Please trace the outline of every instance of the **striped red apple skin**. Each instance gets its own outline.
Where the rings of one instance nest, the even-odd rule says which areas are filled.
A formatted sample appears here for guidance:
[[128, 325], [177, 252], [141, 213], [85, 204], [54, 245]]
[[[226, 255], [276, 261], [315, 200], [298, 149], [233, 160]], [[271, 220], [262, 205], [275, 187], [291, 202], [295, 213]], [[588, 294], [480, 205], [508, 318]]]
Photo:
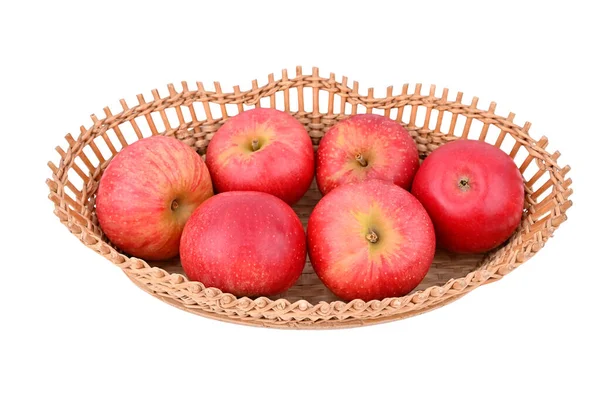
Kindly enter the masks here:
[[162, 136], [152, 136], [138, 141], [121, 150], [110, 163], [100, 179], [96, 200], [96, 212], [101, 228], [111, 242], [129, 255], [149, 260], [163, 260], [178, 255], [180, 238], [185, 224], [192, 213], [202, 202], [214, 194], [208, 170], [201, 157], [190, 147], [174, 138]]
[[379, 180], [368, 180], [358, 183], [342, 185], [328, 193], [317, 205], [310, 216], [308, 224], [308, 247], [310, 259], [316, 273], [330, 290], [343, 300], [361, 299], [365, 301], [405, 295], [411, 291], [423, 280], [429, 269], [435, 253], [435, 237], [433, 225], [423, 206], [408, 192], [392, 183]]
[[392, 182], [401, 187], [409, 190], [415, 174], [419, 166], [418, 150], [415, 143], [406, 129], [400, 124], [384, 116], [373, 114], [359, 114], [348, 118], [334, 125], [325, 135], [321, 141], [317, 153], [316, 177], [319, 189], [324, 195], [340, 185], [359, 182], [369, 179], [378, 179]]
[[254, 191], [265, 192], [276, 196], [290, 204], [297, 202], [307, 191], [314, 177], [314, 152], [311, 140], [304, 126], [292, 116], [284, 112], [273, 109], [259, 108], [245, 111], [227, 120], [215, 134], [208, 146], [206, 160], [217, 192], [238, 191]]

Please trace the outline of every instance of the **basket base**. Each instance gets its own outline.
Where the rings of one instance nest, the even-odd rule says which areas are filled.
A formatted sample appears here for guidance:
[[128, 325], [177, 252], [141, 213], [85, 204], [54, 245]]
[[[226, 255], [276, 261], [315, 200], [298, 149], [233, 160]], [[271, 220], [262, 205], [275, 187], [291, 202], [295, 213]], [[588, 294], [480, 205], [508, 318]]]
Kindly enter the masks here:
[[263, 321], [254, 318], [246, 317], [236, 317], [232, 315], [227, 315], [204, 310], [199, 308], [185, 306], [180, 302], [168, 296], [165, 296], [150, 290], [136, 279], [129, 276], [130, 280], [143, 290], [148, 292], [157, 298], [166, 303], [184, 311], [212, 319], [230, 323], [243, 325], [281, 329], [313, 330], [316, 329], [340, 329], [358, 327], [389, 322], [403, 319], [419, 315], [441, 307], [451, 303], [466, 295], [469, 291], [464, 291], [459, 294], [447, 297], [443, 300], [430, 306], [406, 312], [383, 317], [365, 318], [361, 319], [349, 318], [344, 320], [334, 319], [314, 322], [310, 321], [301, 321], [297, 322], [289, 321], [282, 321], [278, 322], [273, 320]]

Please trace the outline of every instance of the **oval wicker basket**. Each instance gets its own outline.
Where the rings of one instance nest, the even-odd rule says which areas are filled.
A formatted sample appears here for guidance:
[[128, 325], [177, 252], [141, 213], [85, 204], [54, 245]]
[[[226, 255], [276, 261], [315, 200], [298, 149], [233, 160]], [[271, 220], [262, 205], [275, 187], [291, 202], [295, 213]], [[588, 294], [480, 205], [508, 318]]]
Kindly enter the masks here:
[[[479, 286], [500, 279], [540, 250], [556, 228], [566, 220], [566, 211], [571, 205], [571, 180], [565, 177], [570, 168], [557, 165], [558, 153], [549, 154], [545, 149], [549, 141], [544, 136], [536, 141], [528, 135], [530, 123], [519, 126], [513, 122], [514, 114], [503, 117], [495, 114], [495, 102], [486, 110], [477, 109], [477, 97], [468, 104], [462, 104], [462, 92], [450, 101], [447, 88], [437, 97], [435, 85], [425, 94], [421, 94], [421, 85], [417, 84], [409, 93], [409, 85], [404, 85], [400, 94], [393, 94], [393, 88], [388, 86], [385, 98], [375, 98], [373, 89], [369, 89], [366, 96], [360, 94], [357, 81], [349, 88], [346, 76], [339, 82], [332, 73], [328, 78], [320, 77], [317, 67], [307, 76], [299, 66], [293, 79], [284, 69], [280, 80], [269, 74], [267, 84], [260, 86], [255, 79], [250, 90], [242, 92], [237, 85], [230, 93], [223, 93], [219, 84], [214, 82], [214, 91], [207, 91], [201, 83], [192, 91], [184, 81], [180, 91], [168, 84], [168, 95], [161, 97], [156, 89], [152, 91], [153, 99], [149, 102], [141, 95], [136, 96], [139, 104], [131, 108], [121, 99], [122, 112], [114, 114], [106, 107], [103, 119], [92, 116], [93, 126], [83, 127], [77, 140], [68, 133], [66, 149], [56, 147], [61, 159], [57, 167], [51, 161], [52, 178], [47, 180], [56, 215], [65, 226], [87, 246], [119, 266], [131, 280], [148, 293], [183, 310], [221, 320], [257, 326], [288, 328], [336, 328], [364, 325], [405, 318], [448, 304]], [[410, 132], [417, 144], [422, 158], [443, 143], [468, 137], [487, 141], [506, 151], [517, 163], [525, 178], [526, 190], [525, 210], [518, 231], [501, 247], [485, 255], [459, 255], [438, 251], [429, 273], [416, 290], [403, 297], [369, 301], [355, 300], [347, 303], [339, 300], [324, 286], [313, 272], [309, 260], [297, 284], [285, 293], [273, 298], [238, 298], [231, 294], [187, 280], [178, 261], [150, 262], [126, 256], [106, 240], [100, 228], [94, 210], [95, 194], [101, 174], [112, 158], [120, 149], [145, 136], [161, 134], [175, 137], [191, 146], [203, 155], [211, 138], [226, 119], [245, 109], [262, 106], [281, 109], [296, 117], [306, 127], [316, 149], [325, 132], [338, 121], [356, 113], [379, 113], [401, 122]], [[314, 183], [306, 195], [294, 208], [305, 225], [312, 209], [321, 196]]]

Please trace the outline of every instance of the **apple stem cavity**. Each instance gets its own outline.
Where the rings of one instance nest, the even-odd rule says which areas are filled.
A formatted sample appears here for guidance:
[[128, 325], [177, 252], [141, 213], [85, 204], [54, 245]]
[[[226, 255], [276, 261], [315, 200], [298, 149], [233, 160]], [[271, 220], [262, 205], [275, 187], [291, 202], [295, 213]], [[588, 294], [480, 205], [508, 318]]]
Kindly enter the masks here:
[[467, 177], [463, 177], [459, 179], [458, 183], [458, 187], [463, 191], [467, 191], [470, 189], [469, 180]]
[[366, 238], [370, 243], [374, 243], [373, 244], [378, 242], [379, 238], [375, 231], [374, 231], [371, 229], [369, 229], [369, 231], [367, 235], [366, 234]]
[[176, 199], [172, 201], [171, 206], [171, 210], [174, 211], [178, 209], [179, 205], [178, 201]]
[[355, 158], [359, 163], [360, 165], [364, 167], [368, 165], [367, 161], [364, 159], [363, 155], [359, 153], [359, 154], [356, 155]]
[[259, 144], [259, 140], [257, 139], [253, 139], [251, 143], [252, 151], [256, 151], [260, 148]]

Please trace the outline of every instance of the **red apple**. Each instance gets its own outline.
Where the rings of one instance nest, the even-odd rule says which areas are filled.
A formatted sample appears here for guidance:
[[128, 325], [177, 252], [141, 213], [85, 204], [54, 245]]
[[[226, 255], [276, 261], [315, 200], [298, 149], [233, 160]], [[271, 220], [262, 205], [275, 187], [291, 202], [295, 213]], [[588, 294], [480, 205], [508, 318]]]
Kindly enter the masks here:
[[325, 135], [321, 141], [317, 153], [317, 167], [316, 176], [319, 189], [324, 195], [339, 185], [358, 182], [369, 179], [378, 179], [391, 182], [408, 190], [419, 165], [418, 151], [415, 143], [408, 132], [398, 123], [386, 117], [374, 114], [365, 114], [350, 117], [334, 125]]
[[243, 112], [227, 120], [211, 140], [208, 146], [206, 160], [217, 192], [236, 191], [259, 191], [275, 195], [289, 204], [297, 202], [309, 188], [314, 174], [314, 152], [311, 140], [302, 124], [289, 114], [274, 109], [259, 108]]
[[180, 252], [182, 266], [189, 279], [202, 282], [206, 286], [215, 287], [238, 296], [267, 296], [279, 294], [291, 287], [301, 274], [306, 261], [306, 241], [303, 227], [298, 217], [286, 203], [272, 195], [259, 192], [228, 192], [218, 194], [205, 202], [196, 210], [186, 225], [182, 236]]
[[196, 207], [213, 194], [212, 186], [208, 170], [202, 159], [193, 149], [174, 138], [162, 136], [153, 136], [138, 141], [120, 151], [110, 163], [100, 180], [96, 200], [96, 212], [101, 227], [106, 236], [119, 248], [130, 255], [148, 260], [162, 260], [177, 256], [179, 249], [179, 242], [184, 225]]
[[501, 150], [485, 142], [469, 140], [458, 140], [444, 145], [435, 150], [425, 159], [414, 180], [412, 192], [421, 202], [428, 212], [435, 226], [438, 245], [451, 251], [466, 253], [479, 253], [493, 249], [509, 238], [520, 223], [524, 202], [524, 189], [523, 178], [513, 160]]
[[368, 180], [360, 183], [339, 186], [321, 199], [311, 214], [308, 224], [308, 242], [309, 256], [315, 271], [324, 283], [334, 294], [347, 301], [357, 298], [368, 300], [405, 295], [414, 289], [427, 274], [435, 252], [435, 237], [433, 225], [423, 206], [407, 191], [391, 183], [378, 180]]

